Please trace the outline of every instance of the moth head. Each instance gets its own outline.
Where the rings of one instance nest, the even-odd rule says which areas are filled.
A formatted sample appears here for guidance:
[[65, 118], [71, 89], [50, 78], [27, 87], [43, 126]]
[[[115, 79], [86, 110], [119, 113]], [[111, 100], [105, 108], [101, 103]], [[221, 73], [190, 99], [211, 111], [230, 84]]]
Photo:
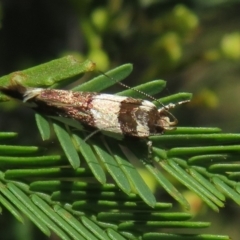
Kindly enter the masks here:
[[159, 116], [158, 120], [157, 121], [157, 126], [161, 127], [164, 130], [172, 130], [176, 129], [175, 125], [176, 126], [178, 122], [178, 121], [174, 115], [172, 114], [167, 110], [163, 108], [162, 108], [158, 110]]

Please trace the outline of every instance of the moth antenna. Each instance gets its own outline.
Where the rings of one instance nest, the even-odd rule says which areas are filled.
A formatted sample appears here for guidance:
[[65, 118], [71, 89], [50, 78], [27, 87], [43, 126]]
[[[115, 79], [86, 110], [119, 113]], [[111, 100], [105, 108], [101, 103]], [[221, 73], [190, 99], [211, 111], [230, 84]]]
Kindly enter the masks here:
[[115, 79], [101, 71], [99, 71], [100, 73], [114, 81], [115, 83], [119, 84], [119, 85], [131, 90], [135, 91], [136, 92], [143, 95], [143, 96], [147, 97], [152, 100], [156, 101], [162, 106], [165, 107], [164, 104], [159, 101], [158, 101], [159, 100], [150, 95], [137, 89], [131, 87], [121, 82], [117, 82]]
[[134, 91], [150, 99], [159, 103], [166, 111], [169, 116], [173, 118], [174, 121], [171, 123], [174, 125], [176, 125], [178, 122], [177, 118], [170, 112], [169, 111], [170, 108], [174, 108], [177, 105], [181, 105], [181, 104], [189, 102], [189, 100], [182, 101], [178, 103], [174, 104], [176, 105], [171, 104], [171, 103], [166, 106], [157, 99], [150, 95], [137, 89], [131, 87], [121, 82], [117, 82], [115, 79], [110, 76], [109, 76], [103, 72], [99, 70], [98, 70], [100, 73], [106, 77], [110, 78], [113, 81], [121, 86], [125, 87], [126, 88]]

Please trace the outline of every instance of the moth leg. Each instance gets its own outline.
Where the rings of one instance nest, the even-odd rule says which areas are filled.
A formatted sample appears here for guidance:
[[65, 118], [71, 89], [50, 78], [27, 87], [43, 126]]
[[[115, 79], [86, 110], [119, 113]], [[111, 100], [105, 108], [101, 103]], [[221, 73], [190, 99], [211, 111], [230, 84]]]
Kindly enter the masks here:
[[152, 159], [152, 141], [150, 140], [147, 141], [148, 153], [148, 159]]
[[[105, 131], [109, 128], [112, 128], [116, 126], [108, 126], [108, 127], [100, 129], [97, 129], [89, 134], [84, 140], [85, 142], [91, 138], [91, 137], [100, 132], [104, 132]], [[112, 134], [114, 134], [114, 131], [113, 133], [112, 131]], [[119, 133], [115, 133], [116, 135], [117, 134]], [[111, 131], [110, 133], [111, 135]]]
[[98, 129], [96, 130], [91, 133], [86, 137], [85, 136], [84, 142], [85, 142], [90, 139], [90, 138], [102, 130], [100, 129]]

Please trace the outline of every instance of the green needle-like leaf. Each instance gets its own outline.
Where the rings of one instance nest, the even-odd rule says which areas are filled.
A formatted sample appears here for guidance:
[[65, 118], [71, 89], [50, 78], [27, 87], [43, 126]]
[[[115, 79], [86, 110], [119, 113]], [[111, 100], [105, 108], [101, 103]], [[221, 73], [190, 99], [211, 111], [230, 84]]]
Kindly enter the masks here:
[[54, 130], [64, 151], [71, 165], [74, 169], [78, 168], [80, 165], [80, 160], [77, 152], [72, 142], [72, 140], [68, 133], [65, 129], [60, 123], [54, 122], [53, 124]]
[[36, 113], [35, 115], [36, 123], [43, 141], [46, 140], [48, 140], [50, 137], [51, 130], [49, 125], [49, 121], [42, 115]]
[[73, 137], [76, 143], [76, 145], [79, 149], [81, 153], [85, 159], [87, 163], [93, 174], [100, 183], [104, 184], [106, 181], [106, 176], [103, 170], [91, 148], [81, 137], [75, 134], [73, 134]]
[[102, 90], [115, 84], [117, 84], [115, 83], [124, 79], [131, 73], [132, 69], [132, 64], [126, 64], [109, 71], [103, 75], [102, 74], [99, 76], [91, 80], [72, 89], [72, 90], [77, 91], [81, 91], [98, 92], [102, 91]]

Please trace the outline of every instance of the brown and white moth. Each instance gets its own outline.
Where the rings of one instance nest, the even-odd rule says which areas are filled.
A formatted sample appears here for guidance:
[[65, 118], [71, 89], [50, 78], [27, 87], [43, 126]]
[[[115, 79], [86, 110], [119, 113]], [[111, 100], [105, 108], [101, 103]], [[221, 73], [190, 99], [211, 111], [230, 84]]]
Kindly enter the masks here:
[[[145, 100], [128, 97], [92, 92], [77, 92], [65, 90], [36, 88], [26, 87], [16, 82], [6, 87], [0, 88], [1, 92], [11, 97], [19, 99], [25, 102], [32, 103], [33, 109], [40, 113], [51, 116], [57, 116], [74, 119], [85, 125], [89, 126], [102, 131], [140, 138], [146, 138], [152, 135], [163, 134], [165, 130], [170, 130], [176, 128], [174, 127], [177, 123], [177, 119], [167, 110], [188, 101], [183, 101], [176, 104], [169, 104], [158, 109], [152, 102]], [[169, 120], [173, 117], [173, 121]]]

